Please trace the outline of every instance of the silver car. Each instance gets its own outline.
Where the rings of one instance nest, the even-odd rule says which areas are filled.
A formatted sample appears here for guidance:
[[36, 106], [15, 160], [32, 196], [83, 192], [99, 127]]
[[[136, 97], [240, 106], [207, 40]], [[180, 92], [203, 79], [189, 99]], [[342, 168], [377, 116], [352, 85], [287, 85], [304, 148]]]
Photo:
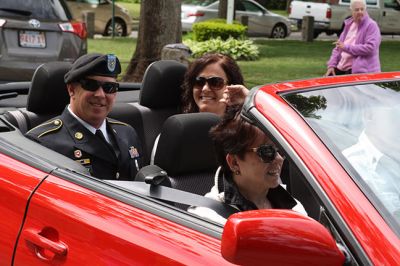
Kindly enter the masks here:
[[73, 22], [72, 17], [64, 1], [65, 0], [0, 0], [0, 81], [25, 81], [30, 80], [36, 68], [44, 62], [58, 61], [73, 62], [77, 58], [87, 52], [86, 28], [84, 24], [79, 22]]
[[[290, 22], [287, 18], [269, 11], [256, 2], [251, 0], [243, 0], [239, 1], [235, 1], [236, 8], [235, 19], [239, 21], [246, 19], [248, 22], [248, 28], [247, 32], [249, 36], [267, 36], [273, 38], [284, 38], [290, 35], [291, 31], [290, 26]], [[219, 1], [211, 0], [183, 0], [182, 3], [181, 13], [182, 31], [191, 31], [193, 23], [194, 23], [210, 19], [214, 19], [218, 17], [218, 11]]]

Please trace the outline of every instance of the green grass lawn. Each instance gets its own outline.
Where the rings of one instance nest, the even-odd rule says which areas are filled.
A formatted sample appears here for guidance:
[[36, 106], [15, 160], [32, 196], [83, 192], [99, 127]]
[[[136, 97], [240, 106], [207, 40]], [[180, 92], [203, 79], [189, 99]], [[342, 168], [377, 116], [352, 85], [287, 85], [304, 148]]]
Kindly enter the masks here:
[[[256, 61], [238, 61], [244, 75], [247, 87], [251, 87], [262, 84], [290, 80], [321, 76], [326, 72], [326, 62], [330, 55], [333, 45], [328, 41], [316, 41], [309, 43], [299, 41], [266, 39], [254, 41], [259, 47], [261, 54], [260, 59]], [[114, 53], [119, 57], [124, 72], [134, 51], [136, 44], [136, 40], [131, 38], [100, 38], [102, 39], [89, 40], [89, 52]], [[400, 54], [398, 51], [400, 46], [400, 42], [396, 41], [384, 41], [381, 45], [380, 53], [382, 71], [391, 71], [400, 70]], [[123, 6], [128, 9], [134, 20], [138, 20], [140, 12], [140, 4], [125, 2], [118, 2], [118, 4]], [[273, 12], [287, 17], [287, 12], [282, 10], [270, 10]]]
[[113, 39], [110, 37], [106, 37], [99, 39], [88, 39], [88, 52], [111, 53], [115, 54], [119, 58], [121, 65], [122, 69], [122, 73], [124, 73], [127, 67], [129, 62], [132, 57], [135, 50], [136, 44], [136, 39], [123, 37], [116, 37]]
[[[309, 43], [300, 41], [284, 40], [270, 40], [266, 39], [254, 41], [259, 47], [261, 56], [259, 60], [255, 61], [240, 61], [238, 62], [242, 70], [248, 88], [263, 84], [289, 80], [300, 79], [321, 76], [326, 72], [326, 62], [330, 55], [333, 45], [328, 41], [316, 41]], [[136, 40], [131, 38], [102, 38], [100, 39], [89, 40], [89, 52], [112, 53], [116, 54], [119, 58], [124, 72], [134, 51], [136, 44]], [[385, 41], [381, 43], [380, 54], [382, 71], [396, 71], [400, 70], [400, 54], [398, 51], [400, 46], [400, 42], [396, 41]]]
[[287, 17], [288, 17], [288, 12], [285, 10], [268, 10], [270, 11], [277, 14]]

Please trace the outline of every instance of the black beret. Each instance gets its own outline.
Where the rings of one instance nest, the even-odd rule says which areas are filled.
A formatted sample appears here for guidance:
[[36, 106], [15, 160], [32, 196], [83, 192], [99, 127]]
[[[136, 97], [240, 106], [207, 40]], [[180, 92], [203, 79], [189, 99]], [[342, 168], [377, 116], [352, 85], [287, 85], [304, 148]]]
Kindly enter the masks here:
[[107, 54], [105, 55], [97, 53], [92, 53], [81, 56], [77, 59], [73, 64], [70, 70], [65, 74], [64, 79], [65, 83], [69, 83], [77, 81], [87, 76], [93, 75], [98, 76], [102, 76], [117, 77], [117, 75], [121, 73], [121, 68], [120, 63], [118, 59], [115, 55], [111, 54]]

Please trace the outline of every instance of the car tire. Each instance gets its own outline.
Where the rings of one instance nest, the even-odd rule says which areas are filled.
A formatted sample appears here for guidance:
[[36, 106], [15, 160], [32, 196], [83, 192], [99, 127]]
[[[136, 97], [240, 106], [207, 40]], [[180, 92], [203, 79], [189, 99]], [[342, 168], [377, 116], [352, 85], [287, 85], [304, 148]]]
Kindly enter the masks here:
[[313, 39], [319, 38], [317, 37], [320, 35], [321, 31], [314, 31], [313, 34]]
[[282, 39], [286, 37], [287, 35], [287, 30], [285, 25], [281, 24], [276, 24], [272, 30], [271, 34], [271, 38], [278, 38]]
[[[119, 36], [117, 37], [126, 36], [127, 34], [127, 30], [125, 22], [122, 19], [116, 18], [114, 22], [115, 32], [114, 31], [114, 36]], [[112, 34], [113, 29], [112, 28], [112, 20], [110, 20], [107, 24], [104, 34], [106, 36], [111, 36]]]

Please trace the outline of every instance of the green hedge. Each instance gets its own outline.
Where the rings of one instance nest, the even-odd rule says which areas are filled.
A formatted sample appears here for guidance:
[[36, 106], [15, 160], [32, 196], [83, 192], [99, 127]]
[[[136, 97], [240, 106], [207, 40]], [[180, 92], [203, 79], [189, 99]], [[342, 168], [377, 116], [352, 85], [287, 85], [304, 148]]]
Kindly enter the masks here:
[[226, 24], [226, 20], [222, 19], [214, 19], [212, 20], [208, 20], [196, 23], [194, 23], [192, 28], [195, 41], [205, 41], [211, 39], [217, 38], [218, 37], [224, 40], [228, 39], [230, 37], [237, 39], [244, 39], [247, 27], [235, 21], [233, 24]]
[[252, 40], [239, 39], [235, 39], [231, 37], [226, 40], [222, 40], [221, 38], [216, 38], [201, 42], [190, 40], [185, 40], [183, 43], [189, 46], [192, 52], [192, 57], [196, 58], [201, 56], [206, 53], [211, 52], [216, 52], [229, 55], [236, 60], [255, 60], [259, 58], [259, 51], [258, 46], [255, 45]]

